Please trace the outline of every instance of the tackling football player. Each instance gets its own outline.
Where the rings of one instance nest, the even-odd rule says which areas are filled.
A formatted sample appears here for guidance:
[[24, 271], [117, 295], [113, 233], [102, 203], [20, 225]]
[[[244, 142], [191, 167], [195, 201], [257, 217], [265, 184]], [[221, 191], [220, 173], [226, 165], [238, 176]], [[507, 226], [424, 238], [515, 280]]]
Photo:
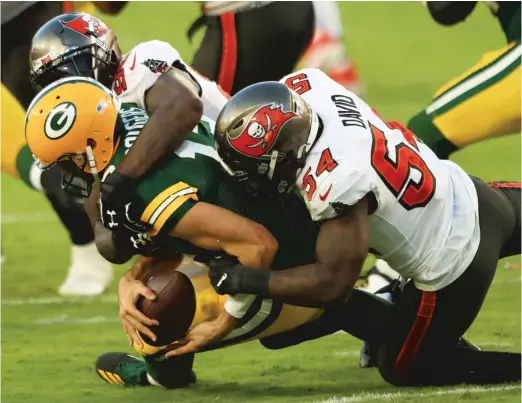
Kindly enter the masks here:
[[123, 102], [133, 103], [153, 113], [137, 143], [110, 178], [103, 183], [101, 190], [102, 218], [105, 224], [118, 223], [120, 228], [142, 231], [145, 227], [138, 222], [133, 223], [126, 220], [125, 205], [142, 177], [160, 157], [164, 156], [168, 150], [176, 149], [199, 121], [205, 108], [206, 116], [215, 117], [227, 100], [216, 84], [206, 80], [190, 68], [182, 61], [178, 52], [165, 42], [153, 41], [142, 43], [123, 56], [115, 35], [102, 21], [90, 15], [81, 13], [69, 13], [57, 17], [44, 24], [34, 36], [30, 55], [31, 65], [31, 80], [36, 89], [41, 89], [60, 78], [74, 75], [94, 78], [117, 94]]
[[321, 224], [316, 246], [317, 262], [281, 271], [255, 270], [242, 265], [211, 267], [211, 279], [218, 292], [253, 294], [303, 306], [319, 307], [344, 301], [348, 298], [367, 255], [370, 251], [384, 259], [409, 281], [395, 301], [395, 309], [404, 312], [390, 330], [390, 341], [381, 346], [379, 368], [385, 380], [398, 385], [430, 385], [463, 383], [492, 383], [520, 379], [520, 354], [475, 351], [455, 347], [456, 341], [472, 324], [480, 309], [493, 278], [499, 258], [520, 254], [520, 183], [497, 182], [489, 185], [468, 175], [456, 164], [440, 159], [410, 131], [398, 123], [385, 121], [365, 102], [336, 83], [319, 70], [307, 69], [283, 78], [280, 83], [272, 82], [253, 85], [233, 96], [218, 117], [216, 135], [219, 153], [232, 169], [241, 172], [256, 189], [284, 193], [295, 188], [315, 221]]
[[[100, 249], [107, 248], [117, 261], [125, 261], [148, 245], [189, 255], [196, 255], [199, 261], [206, 262], [221, 251], [233, 256], [245, 265], [278, 269], [315, 262], [315, 245], [318, 228], [296, 195], [291, 194], [274, 197], [250, 197], [243, 186], [230, 172], [220, 159], [215, 148], [212, 121], [203, 117], [180, 148], [169, 155], [141, 181], [126, 211], [135, 220], [140, 219], [152, 227], [148, 234], [132, 234], [128, 243], [134, 245], [134, 249], [119, 245], [110, 231], [100, 224], [95, 204], [91, 198], [85, 207], [92, 219]], [[64, 184], [67, 190], [87, 197], [100, 179], [107, 180], [132, 147], [149, 118], [148, 113], [134, 104], [121, 104], [114, 94], [95, 80], [81, 77], [72, 77], [57, 81], [40, 92], [30, 105], [26, 119], [26, 141], [42, 169], [58, 166], [65, 171]], [[125, 274], [119, 284], [120, 315], [125, 329], [131, 341], [141, 347], [143, 343], [136, 330], [155, 340], [156, 336], [145, 325], [156, 325], [156, 321], [147, 318], [137, 310], [135, 305], [138, 294], [150, 299], [150, 291], [140, 282], [144, 268], [138, 264]], [[384, 316], [377, 311], [390, 308], [367, 293], [359, 292], [355, 297], [369, 304], [364, 310], [352, 308], [362, 303], [352, 299], [342, 308], [343, 329], [362, 339], [373, 340], [387, 333], [382, 329], [374, 330], [372, 326], [384, 326], [386, 321], [368, 323], [357, 316], [375, 310], [375, 316]], [[232, 298], [221, 315], [203, 326], [194, 326], [195, 333], [205, 336], [203, 330], [224, 328], [223, 333], [214, 337], [219, 340], [232, 330], [242, 326], [242, 319], [255, 298], [246, 294]], [[317, 328], [318, 333], [329, 331], [326, 325]], [[205, 343], [213, 341], [205, 338]]]

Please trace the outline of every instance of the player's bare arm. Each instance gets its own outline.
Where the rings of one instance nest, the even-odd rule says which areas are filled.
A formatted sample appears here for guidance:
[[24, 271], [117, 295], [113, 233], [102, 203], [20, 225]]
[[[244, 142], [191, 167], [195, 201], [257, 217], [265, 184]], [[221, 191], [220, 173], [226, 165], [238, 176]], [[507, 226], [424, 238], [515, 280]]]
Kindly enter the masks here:
[[314, 307], [322, 307], [345, 302], [354, 286], [360, 273], [369, 249], [369, 238], [368, 215], [372, 198], [367, 196], [354, 205], [346, 209], [345, 214], [341, 217], [323, 222], [317, 240], [316, 251], [317, 259], [316, 263], [279, 271], [261, 270], [254, 271], [241, 265], [237, 265], [232, 268], [217, 270], [221, 276], [227, 274], [226, 280], [222, 281], [218, 287], [214, 277], [215, 285], [219, 293], [235, 294], [239, 293], [252, 294], [276, 299], [296, 305]]
[[171, 68], [160, 76], [156, 82], [147, 92], [145, 98], [147, 110], [153, 114], [141, 132], [139, 137], [130, 151], [118, 166], [116, 172], [135, 178], [140, 178], [159, 160], [169, 152], [177, 149], [201, 119], [203, 112], [203, 105], [199, 97], [195, 83], [189, 80], [181, 71]]
[[171, 236], [184, 239], [191, 243], [204, 249], [222, 251], [237, 258], [242, 265], [257, 268], [270, 268], [278, 248], [277, 240], [273, 236], [264, 226], [220, 207], [208, 203], [198, 202], [179, 222], [170, 232]]

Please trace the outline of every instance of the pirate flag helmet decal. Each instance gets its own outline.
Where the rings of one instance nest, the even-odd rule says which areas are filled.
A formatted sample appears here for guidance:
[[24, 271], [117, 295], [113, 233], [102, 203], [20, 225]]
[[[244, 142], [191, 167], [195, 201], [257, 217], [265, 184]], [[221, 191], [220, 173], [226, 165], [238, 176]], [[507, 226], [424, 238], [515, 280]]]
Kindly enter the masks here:
[[95, 17], [84, 13], [70, 13], [57, 16], [46, 23], [37, 31], [32, 40], [30, 55], [30, 80], [34, 88], [38, 91], [55, 81], [67, 76], [80, 76], [92, 78], [100, 82], [105, 86], [110, 88], [122, 54], [115, 35], [102, 21]]
[[230, 145], [239, 152], [252, 157], [260, 157], [264, 154], [269, 152], [272, 147], [275, 143], [280, 132], [286, 123], [290, 120], [297, 117], [296, 113], [291, 111], [287, 112], [283, 111], [283, 105], [273, 103], [260, 107], [254, 114], [245, 128], [238, 137], [229, 139]]
[[279, 82], [265, 82], [252, 85], [235, 94], [227, 103], [218, 117], [216, 124], [216, 138], [219, 154], [226, 164], [242, 179], [247, 179], [250, 186], [258, 191], [264, 186], [269, 186], [281, 193], [289, 191], [305, 158], [305, 147], [311, 132], [318, 130], [318, 117], [302, 97]]

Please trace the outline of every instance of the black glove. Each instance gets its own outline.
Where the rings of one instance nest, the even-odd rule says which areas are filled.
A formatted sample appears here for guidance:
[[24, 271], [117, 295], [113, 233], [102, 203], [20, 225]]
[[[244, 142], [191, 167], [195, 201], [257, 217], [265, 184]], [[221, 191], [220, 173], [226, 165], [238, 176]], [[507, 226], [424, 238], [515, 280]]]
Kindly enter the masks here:
[[266, 298], [270, 297], [269, 288], [269, 284], [270, 270], [262, 269], [255, 269], [247, 267], [239, 263], [232, 263], [229, 257], [219, 257], [209, 262], [209, 277], [212, 285], [218, 294], [225, 295], [233, 295], [241, 293], [250, 294], [261, 296]]
[[151, 256], [156, 253], [159, 248], [159, 246], [152, 242], [146, 234], [142, 233], [138, 233], [125, 229], [112, 231], [112, 238], [117, 250], [129, 254], [134, 255]]
[[141, 222], [139, 217], [138, 208], [131, 203], [135, 188], [138, 184], [138, 180], [114, 171], [101, 183], [100, 198], [100, 208], [102, 221], [105, 227], [111, 230], [119, 230], [125, 228], [136, 233], [144, 233], [149, 231], [152, 227], [150, 224]]
[[208, 274], [212, 285], [218, 294], [223, 295], [227, 294], [230, 295], [234, 295], [240, 292], [241, 288], [241, 278], [240, 271], [244, 266], [238, 264], [237, 259], [226, 257], [218, 257], [213, 259], [208, 263], [209, 269]]

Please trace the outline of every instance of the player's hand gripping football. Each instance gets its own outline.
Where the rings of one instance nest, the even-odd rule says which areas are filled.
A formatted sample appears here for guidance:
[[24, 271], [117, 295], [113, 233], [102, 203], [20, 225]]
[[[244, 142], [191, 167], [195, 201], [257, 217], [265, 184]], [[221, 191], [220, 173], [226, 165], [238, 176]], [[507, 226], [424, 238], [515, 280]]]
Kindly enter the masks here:
[[101, 183], [100, 200], [101, 219], [105, 227], [111, 230], [120, 230], [125, 228], [138, 233], [147, 233], [152, 227], [147, 223], [140, 221], [139, 217], [135, 217], [131, 200], [133, 194], [138, 181], [130, 176], [113, 172]]
[[209, 345], [222, 339], [230, 333], [236, 327], [236, 319], [227, 312], [225, 310], [217, 319], [206, 321], [196, 325], [189, 330], [185, 337], [175, 343], [168, 346], [165, 358], [176, 356], [187, 353], [194, 353], [202, 350]]
[[118, 287], [119, 311], [119, 315], [124, 329], [128, 337], [131, 347], [134, 341], [138, 346], [143, 347], [143, 344], [136, 331], [138, 331], [155, 341], [157, 336], [152, 332], [148, 326], [158, 326], [158, 321], [151, 319], [146, 316], [137, 309], [136, 304], [140, 296], [153, 301], [156, 297], [154, 292], [133, 276], [131, 270], [124, 275], [120, 280]]

